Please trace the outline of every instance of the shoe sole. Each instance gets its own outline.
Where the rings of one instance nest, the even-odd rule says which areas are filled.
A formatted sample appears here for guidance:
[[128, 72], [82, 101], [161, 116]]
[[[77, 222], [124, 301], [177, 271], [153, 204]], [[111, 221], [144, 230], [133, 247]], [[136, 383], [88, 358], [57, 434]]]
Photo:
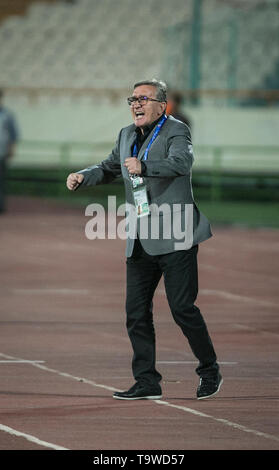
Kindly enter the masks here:
[[222, 378], [219, 384], [218, 389], [213, 393], [212, 394], [200, 397], [197, 397], [198, 400], [205, 399], [212, 397], [217, 394], [220, 390], [222, 383], [223, 385], [223, 380]]
[[156, 400], [162, 398], [162, 395], [147, 396], [141, 397], [135, 397], [131, 398], [116, 396], [113, 395], [113, 398], [116, 399], [129, 401], [134, 400], [147, 399], [151, 399]]

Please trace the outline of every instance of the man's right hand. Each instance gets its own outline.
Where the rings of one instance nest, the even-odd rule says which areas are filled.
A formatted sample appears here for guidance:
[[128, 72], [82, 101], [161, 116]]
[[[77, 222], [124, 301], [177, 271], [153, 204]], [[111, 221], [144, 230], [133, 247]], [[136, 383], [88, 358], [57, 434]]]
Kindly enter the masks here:
[[73, 191], [77, 189], [77, 187], [81, 184], [84, 179], [84, 175], [80, 173], [72, 173], [68, 176], [66, 184], [68, 189]]

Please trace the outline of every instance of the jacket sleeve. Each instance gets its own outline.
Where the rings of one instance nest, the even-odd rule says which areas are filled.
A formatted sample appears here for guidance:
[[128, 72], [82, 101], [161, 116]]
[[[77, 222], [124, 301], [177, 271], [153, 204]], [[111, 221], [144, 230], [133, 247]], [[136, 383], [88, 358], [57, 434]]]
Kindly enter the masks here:
[[167, 145], [166, 150], [167, 154], [165, 158], [144, 161], [145, 170], [144, 172], [144, 176], [149, 177], [173, 177], [182, 176], [190, 173], [194, 159], [193, 154], [191, 137], [189, 128], [185, 125], [179, 125], [171, 132], [169, 134], [167, 138]]
[[89, 167], [77, 172], [84, 175], [84, 179], [81, 185], [83, 186], [87, 186], [110, 183], [117, 177], [121, 176], [121, 167], [120, 160], [119, 145], [121, 132], [120, 132], [114, 148], [109, 156], [99, 164]]

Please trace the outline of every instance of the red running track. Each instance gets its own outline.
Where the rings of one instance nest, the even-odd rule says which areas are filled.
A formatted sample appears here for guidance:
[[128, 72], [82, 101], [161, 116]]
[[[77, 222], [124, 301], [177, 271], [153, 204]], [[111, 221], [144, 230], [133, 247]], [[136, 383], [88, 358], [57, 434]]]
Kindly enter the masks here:
[[125, 240], [87, 240], [84, 231], [86, 220], [83, 210], [70, 208], [47, 201], [24, 198], [10, 198], [7, 212], [0, 219], [0, 296], [1, 341], [0, 356], [0, 450], [52, 449], [89, 450], [95, 449], [140, 450], [274, 450], [279, 448], [278, 407], [279, 390], [278, 361], [279, 344], [278, 287], [278, 272], [279, 232], [275, 230], [213, 227], [214, 238], [201, 245], [199, 255], [200, 291], [197, 303], [206, 319], [221, 365], [224, 383], [220, 393], [210, 400], [197, 401], [195, 396], [198, 379], [195, 373], [195, 360], [180, 331], [173, 321], [165, 297], [163, 284], [159, 284], [154, 303], [154, 319], [157, 336], [157, 366], [163, 376], [163, 398], [158, 401], [125, 402], [112, 399], [113, 390], [125, 390], [133, 384], [131, 372], [131, 350], [125, 327]]

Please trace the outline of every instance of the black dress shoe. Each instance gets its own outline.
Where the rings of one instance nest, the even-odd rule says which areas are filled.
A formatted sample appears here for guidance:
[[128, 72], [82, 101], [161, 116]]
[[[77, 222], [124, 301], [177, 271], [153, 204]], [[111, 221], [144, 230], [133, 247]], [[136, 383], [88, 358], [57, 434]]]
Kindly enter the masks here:
[[156, 385], [154, 386], [145, 384], [141, 384], [137, 382], [127, 391], [121, 392], [115, 392], [112, 397], [116, 399], [127, 400], [152, 399], [159, 399], [162, 397], [162, 393], [160, 385]]
[[211, 397], [218, 393], [223, 382], [222, 376], [218, 373], [219, 374], [215, 377], [202, 377], [200, 378], [200, 382], [197, 391], [197, 399], [203, 399]]

